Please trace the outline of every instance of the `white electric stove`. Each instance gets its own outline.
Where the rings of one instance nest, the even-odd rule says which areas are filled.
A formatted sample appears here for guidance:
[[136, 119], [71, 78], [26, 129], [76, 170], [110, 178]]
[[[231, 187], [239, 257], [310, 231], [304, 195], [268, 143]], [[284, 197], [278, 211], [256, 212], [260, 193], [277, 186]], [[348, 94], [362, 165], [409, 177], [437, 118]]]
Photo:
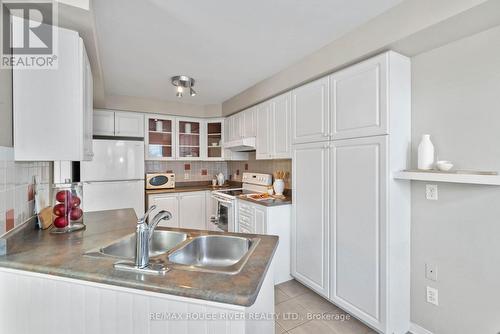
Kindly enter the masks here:
[[210, 224], [214, 225], [215, 230], [230, 232], [237, 232], [236, 215], [236, 200], [238, 196], [243, 195], [261, 193], [267, 192], [267, 188], [272, 184], [272, 175], [268, 174], [254, 173], [248, 173], [244, 172], [242, 178], [243, 183], [241, 188], [232, 188], [212, 191], [212, 196], [217, 202], [217, 211], [216, 215], [210, 218]]

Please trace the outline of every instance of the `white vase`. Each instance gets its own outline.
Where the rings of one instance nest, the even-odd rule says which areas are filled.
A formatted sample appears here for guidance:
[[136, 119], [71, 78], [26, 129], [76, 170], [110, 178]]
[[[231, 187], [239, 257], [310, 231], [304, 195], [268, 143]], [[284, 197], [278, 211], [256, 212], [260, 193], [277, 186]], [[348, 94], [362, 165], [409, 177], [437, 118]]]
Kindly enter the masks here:
[[418, 169], [425, 170], [429, 170], [433, 169], [434, 163], [434, 152], [435, 154], [434, 146], [431, 141], [429, 134], [424, 134], [420, 143], [418, 147]]
[[280, 179], [276, 179], [273, 184], [274, 191], [276, 195], [280, 196], [283, 195], [283, 192], [285, 188], [285, 184], [284, 180]]
[[163, 124], [161, 120], [157, 120], [156, 123], [156, 131], [158, 132], [162, 132], [163, 130]]

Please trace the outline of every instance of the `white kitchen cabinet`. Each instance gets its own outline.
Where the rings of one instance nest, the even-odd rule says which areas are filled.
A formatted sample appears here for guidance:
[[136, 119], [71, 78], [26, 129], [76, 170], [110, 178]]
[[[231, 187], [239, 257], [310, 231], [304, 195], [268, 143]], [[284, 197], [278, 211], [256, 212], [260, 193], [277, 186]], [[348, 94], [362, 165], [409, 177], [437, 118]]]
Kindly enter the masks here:
[[97, 136], [115, 136], [115, 115], [114, 111], [101, 109], [96, 109], [93, 113], [93, 134]]
[[[323, 142], [295, 145], [293, 151], [293, 182], [294, 214], [292, 228], [292, 275], [301, 282], [321, 294], [346, 311], [382, 333], [391, 334], [405, 334], [410, 328], [410, 184], [392, 179], [393, 171], [407, 169], [411, 129], [411, 65], [408, 58], [390, 52], [346, 69], [332, 76], [332, 99], [334, 115], [330, 139]], [[389, 93], [375, 83], [375, 77], [382, 81], [384, 58], [388, 63], [389, 69], [385, 85], [391, 89]], [[376, 94], [387, 96], [387, 108], [383, 107], [383, 98]]]
[[256, 148], [256, 159], [291, 159], [291, 93], [286, 93], [274, 98], [259, 105], [257, 109], [257, 125]]
[[176, 125], [177, 139], [176, 144], [176, 156], [178, 160], [203, 160], [205, 157], [206, 150], [202, 149], [206, 146], [205, 135], [205, 120], [196, 118], [182, 118], [176, 117]]
[[169, 221], [164, 220], [159, 223], [159, 226], [170, 227], [180, 227], [179, 206], [179, 201], [178, 194], [152, 194], [148, 195], [148, 208], [152, 206], [152, 205], [156, 205], [158, 207], [154, 210], [153, 210], [149, 216], [149, 221], [160, 211], [164, 210], [169, 211], [172, 215], [172, 219], [168, 220]]
[[274, 98], [271, 102], [273, 105], [270, 118], [271, 124], [269, 128], [269, 136], [271, 140], [272, 159], [291, 159], [291, 93], [287, 93]]
[[111, 136], [132, 137], [136, 137], [140, 138], [144, 137], [144, 115], [140, 113], [115, 111], [114, 110], [98, 109], [94, 110], [93, 129], [93, 134], [97, 136]]
[[291, 267], [292, 275], [322, 296], [328, 298], [330, 285], [329, 279], [330, 275], [329, 266], [329, 243], [330, 239], [329, 230], [329, 151], [329, 142], [318, 142], [316, 143], [304, 144], [295, 146], [293, 150], [293, 208], [291, 242], [292, 246], [291, 261]]
[[245, 120], [243, 111], [238, 113], [231, 116], [231, 122], [232, 130], [231, 134], [232, 134], [231, 140], [237, 140], [243, 138], [244, 124], [244, 120]]
[[290, 232], [291, 210], [291, 205], [285, 205], [268, 207], [255, 203], [238, 199], [237, 210], [237, 226], [239, 233], [276, 235], [279, 236], [279, 242], [275, 257], [274, 283], [278, 284], [292, 279], [290, 267]]
[[253, 107], [243, 111], [244, 119], [243, 125], [244, 125], [243, 133], [243, 137], [247, 138], [250, 137], [254, 137], [256, 136], [257, 116], [257, 107]]
[[387, 135], [374, 137], [351, 139], [332, 142], [330, 178], [331, 190], [330, 218], [331, 262], [330, 299], [339, 306], [363, 316], [364, 321], [370, 320], [370, 324], [382, 330], [386, 311], [382, 306], [387, 305], [388, 278], [387, 273], [388, 265], [387, 248], [380, 245], [386, 245], [388, 233], [387, 204], [387, 179], [388, 175], [387, 162]]
[[176, 132], [175, 117], [155, 114], [145, 115], [145, 160], [174, 160], [176, 157], [175, 153], [176, 151]]
[[161, 226], [186, 228], [195, 229], [207, 229], [207, 221], [206, 196], [205, 191], [199, 191], [195, 192], [175, 193], [170, 193], [148, 194], [148, 207], [155, 205], [158, 207], [148, 216], [151, 218], [157, 213], [162, 210], [166, 210], [172, 213], [172, 219], [168, 221], [162, 221]]
[[[14, 153], [16, 160], [55, 161], [59, 160], [72, 161], [92, 160], [92, 101], [93, 87], [90, 66], [83, 42], [76, 31], [55, 27], [58, 38], [58, 69], [13, 69], [13, 78]], [[14, 39], [22, 37], [14, 30]]]
[[330, 136], [330, 114], [329, 105], [330, 101], [329, 82], [328, 76], [312, 82], [297, 88], [292, 91], [292, 143], [297, 144], [329, 140]]
[[202, 132], [204, 132], [206, 137], [204, 142], [205, 144], [202, 154], [203, 157], [206, 157], [206, 160], [217, 161], [224, 160], [224, 156], [225, 150], [223, 149], [224, 137], [224, 123], [225, 123], [223, 119], [207, 119], [204, 125], [206, 129]]
[[399, 95], [400, 89], [397, 85], [400, 80], [404, 80], [404, 71], [399, 71], [410, 62], [407, 58], [392, 52], [388, 52], [337, 72], [330, 76], [331, 105], [331, 119], [332, 139], [341, 139], [388, 134], [388, 114], [392, 99], [407, 99], [407, 94]]
[[207, 228], [206, 221], [205, 193], [202, 190], [197, 192], [188, 192], [179, 194], [180, 220], [180, 226], [183, 228], [196, 229], [200, 229], [204, 230]]
[[270, 124], [272, 109], [273, 104], [269, 101], [265, 101], [267, 102], [262, 103], [257, 106], [257, 122], [256, 149], [256, 159], [271, 159], [272, 150], [271, 146], [270, 133]]
[[126, 112], [115, 111], [115, 136], [132, 137], [144, 137], [144, 115], [140, 113]]

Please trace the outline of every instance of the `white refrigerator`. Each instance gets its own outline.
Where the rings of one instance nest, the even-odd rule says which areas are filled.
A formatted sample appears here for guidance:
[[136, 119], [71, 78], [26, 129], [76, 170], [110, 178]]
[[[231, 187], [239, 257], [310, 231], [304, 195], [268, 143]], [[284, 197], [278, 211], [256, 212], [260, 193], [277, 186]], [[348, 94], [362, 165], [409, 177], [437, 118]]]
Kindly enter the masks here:
[[93, 148], [94, 156], [92, 161], [87, 161], [81, 162], [80, 173], [80, 177], [83, 184], [83, 209], [87, 212], [116, 209], [129, 208], [135, 209], [136, 215], [140, 218], [144, 213], [145, 198], [144, 163], [144, 141], [116, 140], [105, 140], [93, 139]]

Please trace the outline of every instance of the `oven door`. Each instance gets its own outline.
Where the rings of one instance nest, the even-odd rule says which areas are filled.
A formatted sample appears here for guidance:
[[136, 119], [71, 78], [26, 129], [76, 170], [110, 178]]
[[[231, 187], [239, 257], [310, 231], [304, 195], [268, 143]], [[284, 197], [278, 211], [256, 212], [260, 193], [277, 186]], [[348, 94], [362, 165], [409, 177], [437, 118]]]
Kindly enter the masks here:
[[217, 231], [230, 232], [235, 232], [235, 208], [233, 200], [228, 199], [212, 194], [212, 198], [216, 199], [217, 205], [216, 214], [210, 218], [210, 223], [212, 228]]

